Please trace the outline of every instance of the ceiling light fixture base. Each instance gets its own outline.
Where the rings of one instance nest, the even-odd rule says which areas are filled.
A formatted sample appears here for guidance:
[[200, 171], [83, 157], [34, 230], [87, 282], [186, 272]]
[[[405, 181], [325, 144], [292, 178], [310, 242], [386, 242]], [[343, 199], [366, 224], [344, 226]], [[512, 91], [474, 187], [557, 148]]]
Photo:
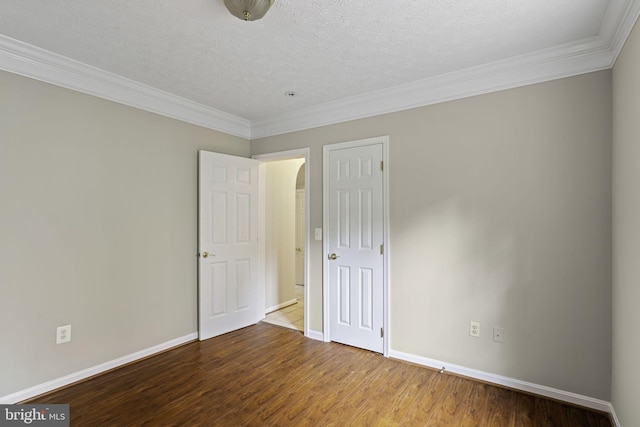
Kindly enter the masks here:
[[253, 21], [261, 19], [267, 12], [273, 4], [275, 0], [223, 0], [226, 7], [233, 16], [245, 21]]

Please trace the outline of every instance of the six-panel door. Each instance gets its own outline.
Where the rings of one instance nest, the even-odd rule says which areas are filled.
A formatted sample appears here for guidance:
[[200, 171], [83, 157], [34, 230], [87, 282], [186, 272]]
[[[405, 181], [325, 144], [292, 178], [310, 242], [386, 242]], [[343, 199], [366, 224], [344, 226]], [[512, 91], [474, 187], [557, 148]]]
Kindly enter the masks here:
[[329, 250], [329, 290], [330, 340], [379, 352], [383, 352], [383, 340], [381, 332], [383, 325], [383, 226], [382, 143], [350, 148], [331, 150], [329, 156], [328, 180], [329, 214], [328, 246]]
[[257, 279], [258, 249], [258, 162], [254, 160], [204, 151], [199, 152], [199, 338], [202, 340], [238, 329], [256, 323], [258, 318], [257, 296], [258, 292]]

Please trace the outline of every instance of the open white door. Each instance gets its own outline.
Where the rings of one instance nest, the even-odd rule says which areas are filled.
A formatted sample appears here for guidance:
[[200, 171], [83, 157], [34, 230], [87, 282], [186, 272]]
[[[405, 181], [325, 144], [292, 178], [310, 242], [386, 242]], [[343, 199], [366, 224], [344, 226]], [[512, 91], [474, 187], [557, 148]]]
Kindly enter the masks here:
[[199, 339], [203, 340], [257, 323], [259, 318], [258, 305], [258, 279], [257, 275], [258, 257], [258, 161], [251, 159], [203, 151], [199, 151]]
[[384, 213], [383, 174], [382, 165], [384, 148], [381, 140], [365, 140], [357, 142], [325, 146], [325, 244], [328, 281], [325, 288], [328, 292], [329, 336], [330, 340], [382, 353], [384, 349], [383, 329], [384, 325], [385, 288], [384, 235]]

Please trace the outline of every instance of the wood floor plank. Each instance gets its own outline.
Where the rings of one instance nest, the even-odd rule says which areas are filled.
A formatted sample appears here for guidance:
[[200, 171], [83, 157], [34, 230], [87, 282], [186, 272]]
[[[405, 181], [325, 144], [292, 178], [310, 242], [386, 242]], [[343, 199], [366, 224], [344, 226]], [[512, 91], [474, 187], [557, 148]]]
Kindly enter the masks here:
[[466, 407], [463, 405], [469, 401], [472, 388], [472, 382], [466, 378], [450, 377], [451, 386], [448, 392], [444, 397], [438, 407], [434, 409], [427, 426], [445, 426], [460, 425], [464, 415]]
[[398, 406], [402, 405], [401, 398], [406, 395], [403, 393], [408, 386], [417, 370], [415, 366], [396, 361], [387, 361], [385, 368], [381, 371], [379, 376], [371, 383], [369, 389], [366, 391], [367, 395], [366, 399], [348, 420], [348, 425], [363, 425], [368, 426], [383, 422], [390, 425], [395, 424], [399, 421], [394, 415]]
[[536, 403], [536, 398], [527, 394], [519, 394], [517, 397], [515, 415], [515, 427], [534, 427], [539, 425], [537, 418], [535, 407]]
[[487, 410], [488, 390], [490, 386], [486, 384], [478, 382], [472, 382], [473, 384], [467, 400], [463, 404], [463, 410], [459, 424], [460, 427], [465, 427], [480, 426], [479, 422], [482, 414], [486, 413]]
[[609, 415], [604, 413], [597, 412], [587, 411], [589, 421], [588, 425], [598, 427], [609, 427], [613, 424]]
[[547, 418], [551, 424], [555, 426], [560, 425], [586, 425], [588, 422], [586, 418], [575, 416], [573, 422], [569, 419], [569, 415], [573, 408], [570, 406], [551, 400], [544, 400], [540, 399], [541, 404], [539, 406], [547, 408], [546, 409]]
[[411, 365], [414, 370], [411, 378], [404, 387], [397, 395], [387, 413], [382, 414], [383, 419], [390, 420], [399, 424], [406, 418], [410, 418], [408, 414], [417, 406], [421, 391], [438, 373], [432, 370], [424, 369]]
[[294, 390], [294, 398], [289, 406], [273, 419], [274, 424], [279, 425], [296, 425], [301, 421], [307, 418], [307, 413], [316, 410], [314, 404], [324, 399], [327, 393], [330, 393], [337, 388], [344, 385], [344, 381], [340, 381], [356, 368], [358, 361], [362, 359], [362, 354], [355, 353], [352, 355], [344, 355], [349, 357], [333, 358], [315, 369], [309, 370], [309, 374], [305, 380], [300, 382]]
[[372, 360], [367, 352], [348, 352], [335, 359], [342, 361], [339, 368], [330, 372], [320, 381], [310, 385], [301, 395], [308, 405], [305, 410], [296, 419], [296, 424], [307, 425], [318, 425], [322, 423], [331, 423], [330, 414], [334, 415], [339, 420], [349, 413], [349, 408], [341, 407], [340, 403], [351, 393], [356, 389], [363, 375], [363, 367]]
[[480, 425], [493, 426], [497, 427], [506, 426], [513, 426], [515, 422], [515, 413], [517, 394], [512, 391], [497, 387], [490, 387], [488, 390], [486, 411], [478, 416], [481, 418]]
[[426, 424], [432, 416], [434, 410], [437, 410], [440, 403], [450, 391], [453, 384], [449, 379], [454, 378], [443, 374], [429, 376], [424, 383], [419, 384], [415, 405], [408, 409], [405, 414], [400, 423], [402, 425], [417, 425]]
[[31, 403], [70, 403], [71, 425], [75, 427], [92, 426], [124, 427], [141, 426], [345, 426], [549, 426], [612, 427], [608, 415], [517, 392], [405, 363], [352, 347], [307, 339], [298, 332], [266, 324], [260, 324], [202, 342], [194, 342], [31, 400]]
[[360, 364], [354, 367], [354, 371], [346, 378], [344, 382], [332, 390], [328, 390], [328, 398], [317, 408], [320, 413], [315, 417], [320, 419], [323, 424], [330, 425], [344, 425], [346, 421], [360, 406], [366, 398], [367, 392], [382, 366], [379, 362], [382, 357], [369, 353], [362, 359]]

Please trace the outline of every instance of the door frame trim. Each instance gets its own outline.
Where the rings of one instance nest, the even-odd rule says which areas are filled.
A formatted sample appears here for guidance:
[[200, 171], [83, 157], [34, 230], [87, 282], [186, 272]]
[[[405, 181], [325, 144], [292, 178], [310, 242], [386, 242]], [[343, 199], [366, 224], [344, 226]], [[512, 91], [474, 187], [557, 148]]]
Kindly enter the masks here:
[[329, 264], [327, 256], [329, 252], [328, 242], [329, 218], [329, 156], [331, 151], [348, 148], [352, 148], [377, 144], [382, 144], [382, 154], [384, 169], [382, 176], [383, 206], [383, 243], [384, 247], [383, 260], [383, 326], [384, 330], [383, 343], [383, 357], [389, 357], [390, 330], [389, 314], [390, 310], [389, 303], [389, 256], [390, 250], [389, 229], [389, 135], [323, 145], [323, 258], [323, 337], [325, 342], [331, 341], [329, 312]]
[[[259, 216], [258, 220], [259, 224], [259, 270], [264, 273], [265, 269], [266, 250], [265, 246], [266, 230], [266, 220], [265, 181], [265, 162], [278, 161], [300, 158], [304, 158], [305, 170], [305, 220], [304, 231], [305, 235], [304, 262], [304, 336], [308, 337], [310, 329], [309, 325], [310, 321], [309, 310], [310, 303], [309, 296], [309, 267], [310, 221], [310, 148], [305, 148], [284, 151], [254, 155], [251, 158], [259, 161]], [[264, 311], [266, 304], [266, 286], [263, 273], [259, 285], [259, 303], [262, 308], [259, 320], [266, 318]]]

